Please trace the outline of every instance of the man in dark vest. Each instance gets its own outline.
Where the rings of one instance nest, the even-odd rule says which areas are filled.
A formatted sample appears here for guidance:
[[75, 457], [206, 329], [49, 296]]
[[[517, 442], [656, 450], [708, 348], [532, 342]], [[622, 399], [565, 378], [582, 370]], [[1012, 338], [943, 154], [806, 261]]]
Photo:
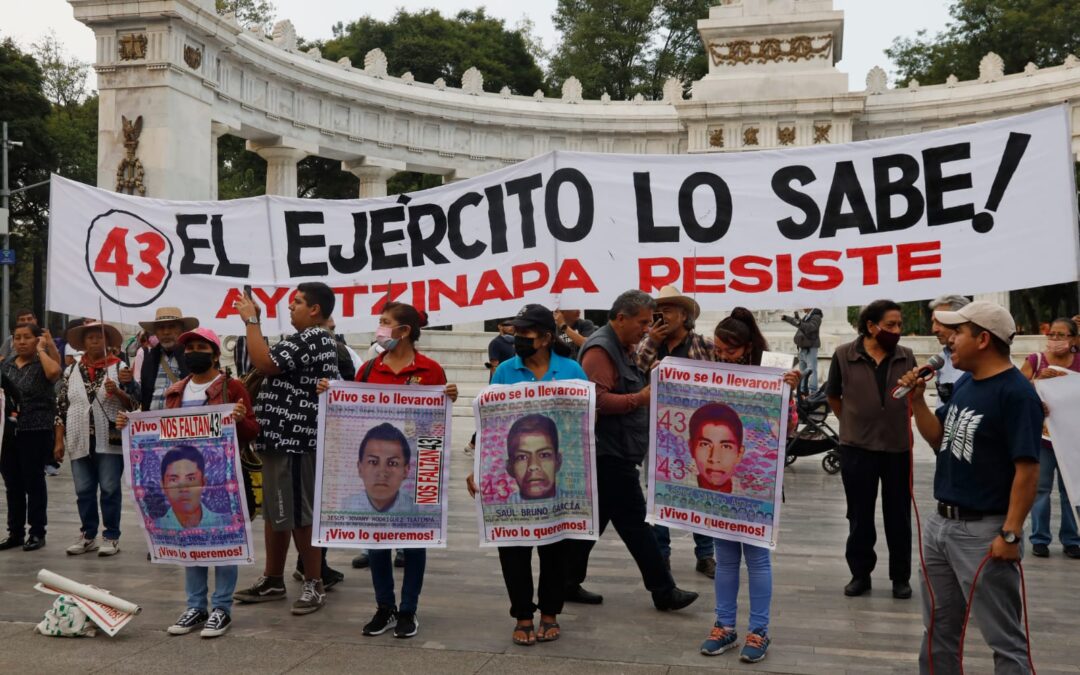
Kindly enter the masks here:
[[[650, 391], [647, 374], [634, 363], [633, 352], [652, 322], [655, 301], [643, 291], [631, 290], [619, 295], [609, 313], [609, 323], [592, 334], [581, 348], [579, 359], [586, 374], [596, 386], [597, 415], [595, 430], [600, 533], [611, 521], [634, 559], [657, 608], [664, 611], [684, 608], [697, 599], [698, 594], [678, 589], [666, 565], [652, 528], [645, 523], [646, 503], [641, 489], [638, 469], [647, 455], [649, 444], [649, 413]], [[568, 540], [567, 545], [567, 601], [599, 604], [603, 597], [585, 590], [580, 586], [587, 574], [588, 558], [594, 541]]]
[[163, 409], [165, 390], [174, 383], [187, 376], [188, 372], [183, 346], [178, 343], [179, 335], [199, 327], [199, 320], [194, 317], [185, 317], [178, 307], [162, 307], [157, 309], [154, 321], [139, 322], [140, 327], [158, 338], [158, 345], [150, 349], [143, 359], [139, 382], [140, 386], [141, 409], [146, 411]]

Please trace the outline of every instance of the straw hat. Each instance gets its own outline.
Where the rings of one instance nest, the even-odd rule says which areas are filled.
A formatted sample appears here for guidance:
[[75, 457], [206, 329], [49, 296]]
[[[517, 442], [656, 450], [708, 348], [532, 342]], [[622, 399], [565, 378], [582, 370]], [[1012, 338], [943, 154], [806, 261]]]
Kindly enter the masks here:
[[187, 317], [183, 316], [183, 312], [177, 307], [161, 307], [156, 310], [155, 320], [151, 321], [142, 321], [138, 324], [145, 330], [152, 333], [159, 324], [173, 322], [182, 322], [182, 332], [187, 332], [199, 327], [199, 320], [194, 317]]
[[700, 314], [700, 305], [693, 299], [684, 295], [673, 285], [663, 286], [655, 300], [658, 307], [667, 304], [680, 306], [686, 311], [691, 318], [696, 320]]
[[80, 351], [85, 351], [84, 340], [85, 334], [90, 331], [104, 332], [108, 347], [117, 348], [121, 347], [123, 340], [122, 336], [119, 330], [110, 325], [97, 322], [85, 323], [69, 330], [66, 334], [67, 343], [71, 346]]

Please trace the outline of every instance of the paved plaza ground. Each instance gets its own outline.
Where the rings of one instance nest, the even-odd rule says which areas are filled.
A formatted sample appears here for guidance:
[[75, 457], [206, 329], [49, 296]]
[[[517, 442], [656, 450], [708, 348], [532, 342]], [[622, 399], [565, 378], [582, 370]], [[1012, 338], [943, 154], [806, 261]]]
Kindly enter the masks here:
[[[824, 474], [818, 457], [799, 459], [788, 472], [779, 548], [775, 556], [771, 632], [774, 642], [766, 661], [756, 665], [739, 664], [736, 651], [712, 659], [697, 652], [713, 620], [712, 582], [694, 571], [690, 536], [675, 532], [673, 571], [680, 586], [702, 594], [692, 607], [676, 613], [657, 613], [626, 550], [611, 529], [594, 551], [587, 588], [604, 594], [603, 606], [568, 605], [560, 618], [564, 635], [558, 642], [521, 648], [510, 643], [512, 623], [495, 549], [478, 549], [475, 513], [463, 485], [471, 460], [460, 451], [471, 432], [470, 419], [456, 418], [450, 520], [451, 546], [430, 553], [419, 613], [420, 634], [411, 640], [396, 640], [389, 634], [367, 639], [359, 633], [375, 608], [369, 572], [349, 569], [350, 551], [332, 550], [331, 564], [347, 573], [345, 582], [330, 591], [326, 608], [310, 616], [294, 617], [285, 602], [235, 607], [233, 629], [223, 638], [202, 641], [196, 634], [174, 638], [163, 631], [184, 609], [181, 568], [149, 564], [130, 500], [125, 498], [122, 551], [116, 558], [67, 557], [62, 549], [78, 534], [78, 521], [69, 466], [50, 481], [49, 546], [35, 553], [0, 551], [0, 672], [207, 673], [284, 673], [331, 672], [374, 673], [615, 673], [680, 675], [699, 672], [820, 673], [911, 673], [917, 670], [916, 655], [922, 631], [918, 597], [902, 602], [891, 597], [881, 536], [878, 547], [881, 560], [870, 596], [846, 599], [841, 588], [850, 578], [842, 555], [846, 526], [840, 477]], [[1066, 559], [1055, 542], [1051, 558], [1025, 560], [1035, 664], [1040, 673], [1080, 673], [1080, 620], [1077, 609], [1080, 562]], [[119, 636], [72, 640], [46, 638], [31, 631], [53, 599], [31, 589], [40, 567], [106, 588], [144, 608]], [[915, 484], [925, 513], [931, 505], [932, 458], [928, 449], [920, 445]], [[993, 663], [977, 629], [968, 636], [967, 673], [990, 673]], [[748, 607], [744, 580], [740, 602], [739, 632], [744, 632]], [[242, 568], [240, 585], [255, 580], [261, 566]], [[298, 595], [299, 583], [290, 582], [290, 601]]]

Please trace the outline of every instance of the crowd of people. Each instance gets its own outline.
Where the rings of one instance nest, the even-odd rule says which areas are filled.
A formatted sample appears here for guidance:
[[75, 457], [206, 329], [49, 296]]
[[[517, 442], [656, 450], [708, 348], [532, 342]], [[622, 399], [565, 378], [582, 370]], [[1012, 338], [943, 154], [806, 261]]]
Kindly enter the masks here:
[[[318, 611], [343, 575], [326, 564], [326, 550], [312, 545], [318, 395], [335, 379], [402, 385], [442, 385], [451, 401], [459, 394], [440, 365], [417, 348], [427, 316], [408, 304], [388, 302], [380, 315], [375, 344], [362, 359], [333, 333], [334, 291], [323, 283], [300, 283], [288, 305], [293, 332], [271, 345], [262, 332], [260, 309], [248, 295], [236, 301], [237, 327], [244, 330], [234, 359], [248, 386], [221, 367], [222, 340], [178, 308], [161, 307], [128, 347], [116, 327], [93, 320], [76, 320], [56, 342], [30, 312], [18, 312], [16, 326], [0, 352], [0, 380], [5, 396], [2, 472], [7, 495], [7, 535], [0, 548], [36, 551], [46, 545], [48, 501], [46, 471], [65, 460], [72, 469], [81, 532], [66, 554], [112, 556], [120, 552], [123, 460], [120, 436], [130, 412], [231, 403], [241, 442], [250, 442], [262, 462], [263, 569], [257, 579], [239, 591], [237, 566], [217, 566], [210, 601], [208, 567], [185, 568], [186, 607], [167, 632], [215, 637], [229, 630], [234, 601], [249, 604], [287, 599], [285, 576], [290, 547], [298, 553], [294, 574], [303, 585], [290, 610], [298, 616]], [[912, 597], [911, 493], [912, 423], [938, 455], [933, 495], [938, 504], [924, 528], [924, 615], [923, 667], [953, 672], [966, 603], [964, 593], [988, 553], [994, 562], [984, 570], [974, 614], [1002, 672], [1029, 672], [1020, 611], [1018, 570], [1024, 525], [1030, 510], [1032, 554], [1049, 556], [1051, 496], [1056, 464], [1052, 445], [1043, 439], [1044, 409], [1030, 381], [1080, 370], [1079, 321], [1065, 318], [1051, 322], [1045, 348], [1014, 368], [1009, 350], [1017, 327], [1006, 309], [960, 296], [944, 296], [929, 303], [945, 363], [938, 373], [938, 405], [931, 411], [924, 396], [927, 378], [902, 340], [901, 306], [886, 299], [868, 304], [859, 314], [856, 339], [835, 349], [823, 388], [839, 424], [841, 465], [849, 528], [845, 554], [852, 578], [842, 591], [850, 597], [868, 593], [876, 560], [876, 501], [880, 486], [892, 595], [899, 600]], [[698, 332], [699, 304], [669, 285], [654, 297], [635, 289], [619, 295], [599, 328], [571, 310], [530, 305], [503, 322], [488, 351], [492, 383], [499, 384], [587, 378], [596, 388], [595, 441], [600, 533], [614, 525], [658, 611], [681, 610], [699, 597], [678, 587], [671, 571], [671, 533], [647, 522], [641, 470], [649, 455], [650, 370], [667, 357], [758, 366], [769, 347], [751, 312], [737, 307], [708, 334]], [[510, 639], [519, 646], [557, 640], [564, 603], [601, 604], [604, 597], [586, 588], [592, 541], [566, 540], [538, 546], [539, 580], [533, 584], [532, 546], [502, 546], [498, 556], [515, 623]], [[770, 646], [771, 556], [767, 548], [694, 534], [695, 569], [714, 580], [716, 613], [700, 652], [716, 656], [739, 645], [736, 620], [740, 567], [747, 566], [750, 616], [740, 658], [751, 663], [764, 659]], [[354, 567], [370, 567], [376, 607], [362, 634], [410, 638], [419, 632], [418, 610], [426, 563], [426, 548], [369, 550], [354, 560]], [[805, 378], [815, 391], [821, 310], [810, 308], [784, 319], [795, 325], [799, 365], [783, 376], [794, 393]], [[1080, 559], [1080, 534], [1060, 481], [1061, 540], [1066, 556]], [[545, 469], [521, 440], [522, 473]], [[173, 462], [195, 477], [203, 469], [179, 455]], [[162, 485], [187, 479], [162, 467]], [[898, 384], [912, 389], [908, 398], [890, 395]], [[393, 568], [403, 569], [399, 601]], [[477, 485], [470, 474], [465, 485], [473, 496]]]

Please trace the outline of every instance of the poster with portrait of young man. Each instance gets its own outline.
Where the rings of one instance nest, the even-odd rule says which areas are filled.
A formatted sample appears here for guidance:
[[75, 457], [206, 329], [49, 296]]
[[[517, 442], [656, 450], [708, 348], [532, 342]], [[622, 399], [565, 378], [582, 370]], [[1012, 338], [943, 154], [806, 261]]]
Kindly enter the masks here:
[[784, 454], [791, 390], [783, 380], [785, 369], [718, 363], [668, 357], [652, 372], [649, 470], [646, 521], [711, 536], [770, 548], [776, 547], [782, 492]]
[[254, 562], [250, 524], [243, 485], [236, 429], [231, 404], [128, 413], [129, 422], [122, 431], [125, 471], [142, 528], [146, 536], [152, 562], [196, 566], [250, 564]]
[[594, 438], [595, 410], [595, 384], [580, 380], [563, 380], [491, 386], [481, 391], [474, 401], [477, 434], [474, 473], [478, 492], [476, 504], [481, 546], [537, 545], [569, 538], [593, 540], [598, 539], [596, 472]]
[[313, 543], [320, 546], [372, 549], [400, 548], [442, 548], [446, 546], [452, 405], [442, 386], [384, 385], [335, 381], [320, 398], [316, 468]]

